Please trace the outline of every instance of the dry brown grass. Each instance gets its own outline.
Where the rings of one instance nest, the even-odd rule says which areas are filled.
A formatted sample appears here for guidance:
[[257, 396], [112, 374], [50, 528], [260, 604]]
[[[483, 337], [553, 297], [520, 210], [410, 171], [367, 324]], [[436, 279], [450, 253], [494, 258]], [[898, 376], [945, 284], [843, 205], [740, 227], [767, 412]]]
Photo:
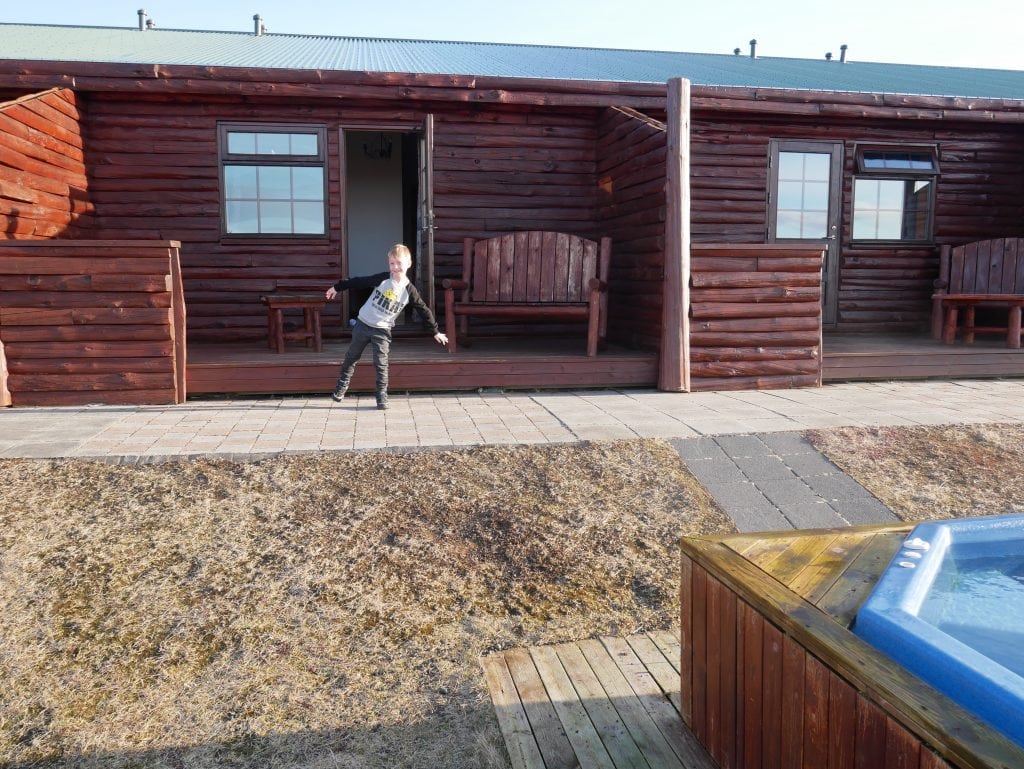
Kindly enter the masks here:
[[839, 428], [807, 433], [811, 442], [837, 465], [850, 474], [904, 520], [930, 520], [979, 515], [994, 515], [1019, 511], [1024, 505], [1024, 425], [964, 425], [960, 426], [917, 427]]
[[654, 440], [587, 445], [497, 448], [442, 452], [321, 454], [244, 463], [204, 460], [129, 467], [82, 461], [0, 460], [0, 682], [0, 766], [190, 767], [505, 767], [507, 759], [477, 661], [489, 649], [670, 627], [678, 614], [678, 536], [732, 529], [668, 444]]

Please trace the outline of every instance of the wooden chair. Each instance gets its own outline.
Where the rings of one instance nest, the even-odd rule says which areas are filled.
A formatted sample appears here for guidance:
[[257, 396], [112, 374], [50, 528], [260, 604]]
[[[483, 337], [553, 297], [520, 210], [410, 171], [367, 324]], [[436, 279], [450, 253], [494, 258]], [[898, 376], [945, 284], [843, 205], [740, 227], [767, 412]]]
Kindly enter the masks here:
[[[1021, 348], [1021, 315], [1024, 304], [1024, 238], [1003, 238], [970, 243], [955, 247], [944, 245], [940, 251], [940, 273], [933, 296], [932, 336], [949, 344], [955, 341], [961, 308], [963, 312], [962, 336], [965, 344], [972, 344], [977, 333], [998, 333], [1006, 335], [1007, 347]], [[978, 308], [1007, 309], [1007, 325], [992, 325], [980, 326], [976, 324], [976, 312]]]
[[543, 231], [527, 231], [507, 234], [482, 240], [464, 239], [462, 280], [448, 279], [443, 281], [445, 300], [445, 327], [451, 354], [457, 350], [456, 317], [460, 319], [459, 334], [464, 341], [468, 334], [469, 316], [500, 318], [526, 318], [540, 320], [587, 320], [587, 355], [594, 356], [606, 335], [607, 315], [607, 284], [611, 252], [610, 238], [601, 238], [600, 243], [569, 234]]

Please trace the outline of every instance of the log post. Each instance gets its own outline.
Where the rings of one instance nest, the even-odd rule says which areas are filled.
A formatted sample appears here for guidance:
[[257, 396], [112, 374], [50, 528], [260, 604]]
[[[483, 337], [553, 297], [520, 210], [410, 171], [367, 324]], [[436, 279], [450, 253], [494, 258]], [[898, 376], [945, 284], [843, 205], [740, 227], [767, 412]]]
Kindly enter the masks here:
[[8, 373], [4, 348], [3, 341], [0, 339], [0, 407], [12, 406], [12, 398], [8, 386]]
[[682, 77], [668, 80], [667, 109], [668, 130], [666, 160], [666, 221], [661, 348], [658, 388], [667, 391], [690, 391], [689, 350], [690, 206], [690, 153], [689, 144], [690, 122], [690, 82]]

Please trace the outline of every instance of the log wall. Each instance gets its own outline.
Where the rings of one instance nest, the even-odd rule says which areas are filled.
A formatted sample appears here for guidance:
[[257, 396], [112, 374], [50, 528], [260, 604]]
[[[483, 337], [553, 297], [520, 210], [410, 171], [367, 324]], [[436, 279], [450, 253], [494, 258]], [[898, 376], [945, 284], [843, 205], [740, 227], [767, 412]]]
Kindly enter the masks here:
[[[89, 158], [99, 237], [181, 240], [182, 265], [191, 339], [217, 341], [265, 336], [266, 316], [258, 297], [266, 292], [320, 290], [340, 277], [342, 181], [340, 177], [339, 128], [405, 125], [414, 131], [432, 106], [411, 101], [409, 106], [366, 107], [320, 102], [251, 104], [228, 99], [173, 101], [94, 94], [90, 104]], [[477, 109], [449, 105], [436, 115], [434, 156], [435, 280], [459, 274], [463, 237], [483, 238], [510, 231], [544, 228], [597, 237], [594, 221], [595, 110], [548, 110], [496, 107]], [[327, 238], [293, 239], [225, 238], [220, 235], [219, 193], [216, 128], [218, 121], [321, 124], [327, 126], [329, 231]], [[325, 314], [325, 333], [336, 336], [341, 330], [340, 314]]]
[[[945, 121], [939, 111], [928, 119], [856, 119], [857, 108], [829, 110], [812, 121], [793, 113], [781, 118], [770, 111], [786, 106], [768, 102], [758, 107], [766, 113], [755, 120], [726, 118], [719, 112], [709, 113], [695, 104], [692, 138], [692, 234], [694, 242], [765, 243], [768, 229], [769, 147], [770, 139], [793, 139], [843, 142], [845, 148], [842, 199], [842, 229], [837, 330], [922, 329], [928, 324], [932, 282], [937, 274], [937, 245], [1021, 234], [1024, 218], [1024, 134], [1016, 126], [983, 126]], [[855, 147], [857, 142], [938, 144], [941, 174], [936, 183], [935, 245], [915, 246], [851, 244], [852, 199]]]
[[185, 401], [185, 321], [176, 242], [28, 240], [0, 242], [0, 334], [7, 360], [8, 383], [14, 406], [108, 403], [165, 404]]
[[92, 205], [89, 196], [83, 145], [81, 101], [72, 89], [58, 88], [0, 104], [0, 239], [31, 239], [61, 237], [76, 237], [88, 229]]
[[821, 385], [821, 249], [812, 245], [718, 245], [695, 242], [691, 247], [690, 342], [691, 390], [760, 389]]
[[597, 185], [599, 192], [598, 219], [613, 241], [613, 264], [610, 277], [608, 334], [611, 340], [632, 347], [658, 349], [661, 336], [662, 302], [664, 267], [666, 202], [665, 198], [667, 133], [665, 124], [633, 110], [610, 108], [604, 112], [598, 125], [598, 146]]

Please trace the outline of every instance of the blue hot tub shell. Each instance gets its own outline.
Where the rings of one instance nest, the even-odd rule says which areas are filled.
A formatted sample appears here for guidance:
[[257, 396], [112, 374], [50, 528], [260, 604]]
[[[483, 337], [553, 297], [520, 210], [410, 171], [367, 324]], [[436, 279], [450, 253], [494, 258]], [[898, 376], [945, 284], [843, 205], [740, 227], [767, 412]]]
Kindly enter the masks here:
[[995, 553], [1007, 552], [1024, 553], [1024, 515], [1005, 515], [919, 524], [908, 536], [857, 615], [853, 630], [860, 637], [1023, 747], [1024, 743], [1024, 677], [922, 619], [918, 614], [952, 547], [988, 548]]

